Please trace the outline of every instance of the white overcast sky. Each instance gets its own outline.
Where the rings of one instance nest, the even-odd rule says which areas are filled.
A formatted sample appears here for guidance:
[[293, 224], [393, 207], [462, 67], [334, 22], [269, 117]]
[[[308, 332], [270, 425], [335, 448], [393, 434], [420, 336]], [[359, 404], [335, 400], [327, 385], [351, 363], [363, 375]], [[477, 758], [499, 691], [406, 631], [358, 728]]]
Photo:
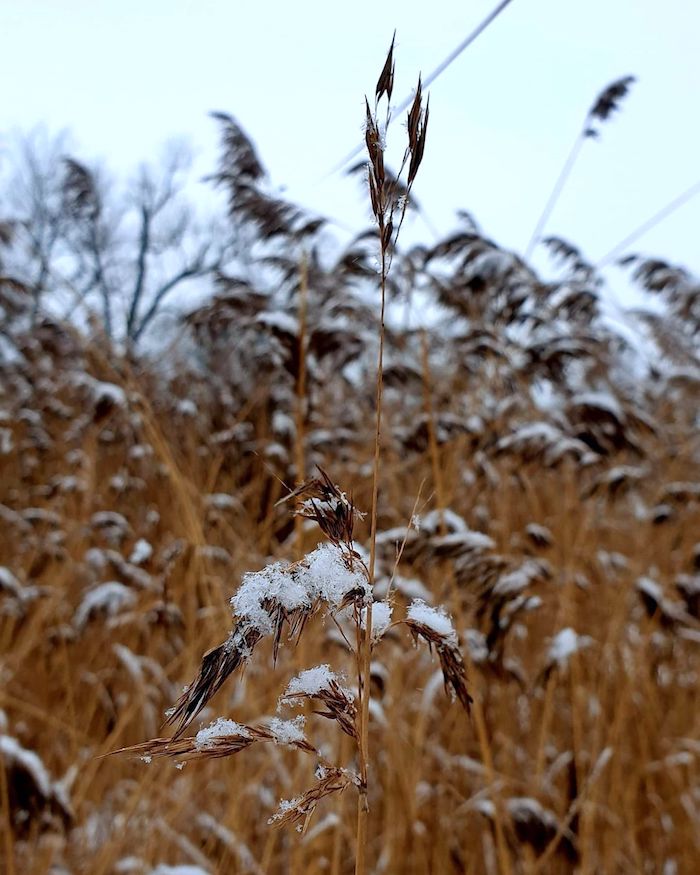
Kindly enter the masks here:
[[[160, 145], [171, 136], [186, 135], [198, 152], [202, 172], [212, 168], [216, 157], [216, 126], [207, 116], [208, 110], [230, 111], [250, 134], [275, 184], [286, 186], [289, 196], [357, 231], [367, 224], [368, 213], [356, 182], [328, 172], [362, 137], [364, 93], [371, 94], [393, 33], [397, 29], [395, 102], [411, 91], [420, 70], [426, 76], [496, 4], [496, 0], [357, 0], [353, 2], [256, 0], [2, 0], [0, 7], [0, 79], [3, 84], [1, 133], [45, 123], [51, 131], [70, 128], [85, 160], [97, 158], [120, 173], [156, 156]], [[455, 209], [466, 208], [500, 244], [522, 252], [553, 183], [595, 96], [607, 83], [629, 73], [639, 77], [621, 112], [603, 128], [601, 140], [587, 142], [573, 176], [546, 230], [572, 240], [593, 262], [672, 198], [700, 179], [700, 63], [698, 56], [700, 5], [689, 0], [514, 0], [496, 22], [452, 64], [431, 89], [431, 115], [426, 155], [414, 192], [441, 234], [453, 227]], [[642, 238], [632, 249], [665, 256], [700, 274], [700, 195]], [[388, 140], [403, 146], [404, 131], [397, 122]], [[624, 289], [623, 278], [613, 271], [609, 278]]]

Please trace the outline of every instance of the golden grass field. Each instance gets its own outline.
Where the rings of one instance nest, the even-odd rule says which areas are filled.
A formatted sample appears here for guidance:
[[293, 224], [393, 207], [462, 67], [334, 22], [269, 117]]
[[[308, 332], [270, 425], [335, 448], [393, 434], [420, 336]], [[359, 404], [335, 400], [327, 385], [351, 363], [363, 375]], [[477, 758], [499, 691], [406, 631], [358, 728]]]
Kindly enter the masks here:
[[[380, 534], [443, 508], [442, 524], [410, 531], [398, 569], [397, 614], [419, 585], [449, 608], [460, 634], [473, 702], [471, 719], [444, 694], [438, 660], [398, 627], [372, 653], [368, 855], [370, 872], [693, 873], [699, 855], [698, 548], [700, 508], [696, 477], [697, 433], [681, 431], [675, 403], [659, 401], [656, 434], [642, 434], [643, 464], [612, 477], [565, 457], [556, 466], [510, 453], [483, 455], [470, 435], [436, 439], [408, 452], [398, 447], [404, 390], [387, 394], [379, 505], [380, 577], [392, 572], [397, 540]], [[5, 748], [2, 786], [3, 862], [6, 873], [149, 873], [162, 864], [199, 866], [203, 872], [352, 872], [354, 856], [355, 789], [321, 801], [304, 834], [267, 825], [279, 799], [294, 797], [311, 783], [314, 764], [307, 755], [275, 745], [257, 746], [228, 758], [185, 764], [104, 754], [160, 735], [164, 713], [196, 671], [202, 652], [223, 640], [233, 624], [228, 603], [245, 571], [262, 568], [270, 557], [292, 559], [314, 546], [320, 534], [291, 520], [283, 485], [272, 473], [280, 450], [269, 420], [259, 409], [245, 431], [230, 417], [227, 436], [211, 427], [220, 410], [194, 412], [152, 378], [109, 366], [96, 350], [87, 350], [85, 371], [126, 391], [118, 404], [101, 383], [77, 388], [65, 377], [74, 357], [37, 360], [32, 384], [16, 375], [2, 391], [11, 448], [0, 457], [2, 492], [0, 555], [17, 588], [3, 578], [1, 627], [3, 733], [42, 762], [54, 787], [37, 785], [16, 749]], [[353, 678], [353, 660], [330, 617], [311, 620], [299, 642], [286, 642], [273, 668], [269, 646], [263, 642], [243, 672], [234, 675], [196, 723], [227, 715], [246, 724], [275, 713], [278, 698], [294, 673], [323, 662]], [[366, 431], [313, 454], [363, 509], [371, 502], [372, 423]], [[352, 746], [333, 723], [308, 713], [308, 736], [341, 766], [352, 765]], [[506, 602], [494, 626], [494, 584], [527, 562], [526, 604]], [[556, 664], [548, 655], [553, 636], [570, 626], [580, 637], [581, 648]], [[90, 610], [85, 593], [110, 580], [122, 584], [118, 596]], [[656, 605], [636, 584], [652, 575], [664, 596]], [[474, 553], [460, 521], [493, 540]], [[433, 397], [432, 422], [449, 412], [444, 396]], [[319, 404], [314, 429], [333, 429]], [[139, 538], [152, 547], [133, 558]]]
[[[6, 875], [151, 875], [445, 873], [480, 875], [692, 875], [700, 869], [700, 459], [697, 283], [663, 261], [635, 259], [636, 278], [665, 301], [665, 314], [628, 316], [641, 349], [605, 323], [597, 272], [564, 240], [547, 242], [564, 263], [562, 279], [545, 283], [522, 260], [485, 237], [466, 213], [457, 232], [431, 247], [394, 247], [423, 151], [428, 115], [419, 87], [408, 117], [405, 187], [384, 168], [381, 124], [367, 105], [368, 180], [375, 225], [329, 266], [311, 242], [320, 225], [265, 190], [255, 150], [232, 118], [224, 115], [221, 184], [229, 186], [232, 219], [251, 235], [250, 277], [275, 278], [273, 290], [217, 272], [218, 294], [184, 318], [158, 357], [118, 351], [95, 316], [83, 330], [36, 311], [27, 330], [19, 282], [0, 276], [0, 303], [7, 318], [0, 363], [0, 855]], [[311, 576], [312, 556], [332, 555], [359, 584], [334, 595], [291, 596]], [[76, 222], [96, 222], [101, 212], [89, 172], [73, 161], [70, 180]], [[287, 692], [289, 682], [308, 668], [329, 665], [339, 681], [315, 696]], [[629, 85], [627, 78], [602, 94], [587, 119], [605, 120]], [[414, 291], [438, 320], [419, 330], [408, 317]], [[394, 622], [374, 638], [359, 625], [363, 608], [377, 622], [391, 607]], [[261, 601], [229, 604], [239, 587], [258, 582]], [[390, 100], [394, 69], [391, 50], [376, 90]], [[275, 719], [305, 717], [304, 737], [281, 730]], [[228, 729], [198, 733], [220, 717]], [[378, 299], [388, 322], [377, 330]]]

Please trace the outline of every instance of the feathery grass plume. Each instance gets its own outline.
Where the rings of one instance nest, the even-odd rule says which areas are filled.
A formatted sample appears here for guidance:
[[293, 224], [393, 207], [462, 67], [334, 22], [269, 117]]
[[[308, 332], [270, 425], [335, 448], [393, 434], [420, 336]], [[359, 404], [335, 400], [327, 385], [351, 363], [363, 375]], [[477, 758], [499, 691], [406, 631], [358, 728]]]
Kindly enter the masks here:
[[582, 129], [577, 136], [571, 151], [565, 162], [533, 231], [525, 251], [524, 259], [529, 260], [535, 247], [540, 240], [543, 231], [552, 213], [575, 164], [584, 142], [588, 139], [600, 137], [600, 124], [609, 120], [615, 110], [619, 109], [621, 102], [628, 92], [632, 84], [637, 79], [633, 76], [627, 76], [613, 82], [600, 93], [586, 115]]
[[429, 95], [424, 106], [422, 104], [422, 84], [419, 76], [415, 97], [408, 116], [408, 128], [410, 160], [406, 187], [410, 190], [423, 158], [425, 146], [429, 116]]
[[465, 664], [459, 648], [458, 637], [451, 620], [444, 610], [436, 609], [419, 600], [415, 600], [410, 604], [405, 621], [415, 639], [422, 638], [431, 649], [434, 645], [439, 658], [443, 674], [445, 689], [450, 691], [459, 701], [468, 713], [473, 700], [467, 689]]
[[[385, 164], [384, 169], [384, 187], [383, 194], [386, 201], [392, 204], [395, 209], [400, 209], [404, 203], [410, 208], [420, 213], [421, 209], [418, 200], [403, 181]], [[363, 160], [349, 167], [345, 175], [361, 177], [364, 191], [369, 171], [367, 160]]]
[[[351, 607], [356, 629], [355, 655], [359, 662], [364, 640], [375, 646], [391, 622], [391, 606], [378, 601], [371, 629], [366, 628], [371, 617], [372, 593], [369, 582], [370, 574], [353, 545], [353, 527], [358, 510], [322, 468], [319, 476], [301, 485], [283, 500], [296, 502], [296, 513], [316, 522], [328, 541], [300, 560], [291, 564], [275, 563], [260, 571], [247, 573], [231, 603], [237, 624], [227, 641], [204, 656], [198, 675], [168, 715], [169, 722], [177, 724], [172, 738], [156, 738], [115, 752], [136, 754], [148, 762], [153, 758], [205, 759], [232, 756], [261, 741], [282, 744], [316, 755], [321, 763], [318, 781], [308, 791], [285, 805], [270, 821], [280, 825], [309, 820], [319, 800], [352, 784], [362, 793], [366, 791], [366, 776], [328, 764], [303, 734], [303, 716], [292, 722], [275, 719], [267, 725], [250, 726], [221, 718], [194, 736], [183, 737], [183, 733], [232, 673], [251, 658], [259, 640], [271, 636], [275, 661], [284, 628], [298, 639], [307, 621], [324, 605], [333, 613]], [[317, 715], [334, 721], [362, 752], [362, 725], [353, 693], [341, 685], [337, 675], [325, 664], [303, 671], [289, 683], [278, 704], [294, 705], [308, 699], [320, 702], [324, 709], [312, 712]], [[423, 637], [439, 656], [446, 686], [467, 710], [472, 699], [467, 692], [464, 664], [455, 632], [446, 614], [414, 601], [405, 621], [415, 637]], [[362, 689], [363, 675], [358, 674], [358, 688]]]
[[[535, 799], [527, 797], [513, 797], [506, 800], [506, 808], [510, 821], [507, 837], [509, 843], [516, 853], [521, 853], [522, 845], [529, 845], [538, 855], [542, 855], [551, 846], [564, 856], [569, 863], [576, 863], [580, 859], [575, 834], [570, 827], [561, 824], [555, 813], [545, 807]], [[473, 804], [473, 808], [493, 823], [496, 816], [495, 804], [490, 799], [478, 799]]]
[[370, 595], [365, 568], [354, 552], [341, 551], [338, 544], [332, 542], [318, 548], [303, 559], [292, 564], [275, 563], [260, 571], [247, 573], [231, 604], [237, 624], [227, 641], [205, 654], [198, 675], [168, 714], [168, 722], [177, 724], [175, 737], [179, 737], [234, 671], [250, 659], [257, 644], [266, 636], [273, 639], [273, 660], [276, 660], [283, 633], [286, 627], [290, 638], [301, 636], [308, 620], [325, 605], [333, 612], [365, 601]]
[[[377, 227], [380, 259], [380, 308], [378, 332], [378, 357], [376, 373], [374, 449], [372, 472], [372, 501], [370, 515], [370, 553], [368, 571], [368, 582], [371, 589], [375, 582], [382, 422], [384, 352], [386, 337], [386, 316], [387, 282], [394, 250], [407, 209], [408, 199], [399, 208], [396, 198], [387, 195], [384, 162], [384, 142], [380, 132], [378, 117], [380, 96], [393, 84], [393, 55], [394, 39], [377, 85], [374, 112], [370, 111], [369, 102], [365, 97], [366, 115], [365, 141], [368, 155], [368, 181], [370, 200]], [[363, 624], [358, 623], [357, 643], [359, 708], [358, 726], [359, 790], [357, 813], [355, 858], [355, 875], [365, 875], [367, 868], [368, 783], [371, 658], [373, 642], [372, 600], [366, 605]], [[427, 107], [423, 111], [420, 78], [408, 119], [408, 142], [397, 178], [399, 178], [410, 159], [406, 190], [409, 195], [423, 156], [427, 126]], [[388, 128], [391, 112], [388, 93], [384, 130]], [[394, 219], [397, 208], [400, 213], [394, 237]]]
[[252, 142], [238, 123], [231, 115], [221, 112], [212, 112], [210, 116], [220, 124], [222, 149], [219, 168], [215, 178], [218, 183], [222, 183], [226, 180], [246, 179], [256, 182], [264, 178], [266, 172], [259, 158]]
[[[280, 729], [277, 723], [255, 727], [224, 721], [185, 739], [183, 733], [236, 668], [249, 661], [262, 638], [272, 638], [275, 662], [284, 630], [298, 640], [309, 619], [325, 606], [332, 614], [349, 607], [355, 627], [355, 647], [343, 636], [356, 658], [358, 705], [353, 694], [342, 686], [327, 664], [307, 670], [292, 680], [278, 703], [287, 705], [315, 699], [324, 707], [315, 714], [336, 722], [342, 732], [356, 743], [359, 774], [322, 761], [316, 782], [306, 793], [285, 804], [271, 821], [283, 825], [303, 820], [305, 828], [319, 800], [352, 784], [358, 789], [357, 841], [354, 867], [359, 874], [366, 872], [371, 654], [391, 624], [392, 605], [378, 601], [374, 617], [372, 590], [375, 574], [383, 367], [384, 323], [387, 279], [395, 242], [393, 217], [399, 209], [397, 236], [407, 207], [388, 191], [383, 155], [384, 147], [377, 117], [366, 100], [366, 142], [369, 158], [368, 181], [373, 212], [377, 223], [381, 257], [381, 311], [376, 393], [376, 418], [369, 565], [365, 565], [353, 541], [356, 518], [361, 517], [354, 504], [321, 467], [318, 476], [301, 484], [276, 504], [294, 501], [295, 514], [316, 523], [328, 542], [293, 564], [274, 563], [258, 572], [247, 572], [231, 604], [236, 624], [227, 641], [204, 655], [198, 675], [169, 713], [168, 720], [176, 725], [172, 739], [161, 738], [125, 749], [146, 757], [170, 756], [198, 758], [231, 756], [257, 742], [288, 740], [292, 747], [318, 754], [300, 730]], [[414, 602], [406, 622], [415, 637], [424, 637], [438, 652], [446, 686], [467, 710], [472, 699], [467, 692], [464, 664], [456, 635], [446, 616], [423, 605], [423, 611]], [[405, 190], [408, 196], [423, 158], [429, 110], [423, 107], [420, 78], [408, 117], [408, 142], [401, 170], [408, 166]], [[288, 215], [274, 212], [262, 199], [259, 211], [250, 198], [259, 196], [252, 184], [218, 174], [237, 196], [231, 209], [242, 210], [266, 239], [290, 229], [268, 225], [271, 214], [283, 224]], [[262, 172], [232, 119], [223, 119], [228, 135], [228, 160], [237, 163], [241, 151], [255, 183]], [[394, 77], [393, 41], [377, 84], [376, 101], [391, 97]], [[449, 635], [441, 626], [450, 625]]]
[[322, 665], [315, 668], [306, 670], [292, 680], [280, 700], [280, 704], [297, 705], [303, 701], [315, 699], [321, 702], [326, 709], [322, 711], [315, 710], [313, 713], [336, 721], [344, 733], [357, 740], [356, 720], [357, 712], [352, 692], [341, 686], [337, 677], [330, 669], [328, 665]]
[[266, 184], [267, 175], [251, 140], [232, 116], [219, 111], [211, 114], [221, 128], [221, 155], [217, 172], [205, 178], [224, 190], [227, 195], [229, 216], [231, 220], [253, 229], [258, 239], [268, 242], [280, 239], [298, 241], [316, 233], [323, 223], [322, 219], [309, 220], [301, 208], [283, 199], [273, 195]]
[[42, 758], [33, 750], [27, 748], [15, 737], [4, 733], [4, 712], [0, 711], [0, 783], [7, 803], [12, 803], [5, 810], [5, 825], [11, 833], [14, 829], [20, 837], [29, 838], [36, 829], [36, 820], [40, 818], [45, 825], [60, 829], [68, 826], [76, 819], [71, 805], [59, 782], [52, 778]]
[[[646, 257], [631, 253], [617, 262], [624, 267], [633, 267], [632, 279], [647, 292], [657, 295], [667, 304], [682, 333], [688, 335], [692, 343], [700, 333], [700, 281], [681, 265], [674, 265], [663, 259]], [[695, 349], [682, 357], [692, 360], [698, 345], [694, 344]], [[655, 318], [654, 314], [648, 314], [650, 319]]]
[[67, 157], [63, 161], [65, 167], [62, 191], [66, 211], [75, 219], [90, 221], [97, 221], [102, 211], [102, 204], [93, 173], [82, 163], [73, 158]]
[[181, 736], [190, 724], [218, 691], [232, 673], [244, 663], [262, 637], [260, 633], [252, 628], [241, 632], [234, 631], [227, 641], [204, 654], [198, 674], [192, 683], [187, 686], [174, 706], [167, 713], [167, 723], [176, 724], [175, 738]]
[[341, 793], [349, 786], [357, 783], [357, 778], [345, 770], [335, 767], [320, 766], [316, 774], [317, 780], [315, 784], [301, 795], [291, 800], [283, 800], [280, 804], [278, 812], [269, 820], [270, 824], [279, 827], [300, 824], [297, 828], [300, 832], [305, 833], [311, 818], [320, 800], [332, 794]]
[[569, 277], [571, 281], [581, 281], [595, 285], [599, 285], [603, 281], [597, 274], [595, 266], [588, 262], [583, 256], [580, 249], [562, 238], [554, 236], [543, 237], [542, 242], [547, 248], [552, 256], [570, 271]]
[[636, 77], [629, 75], [615, 81], [606, 87], [598, 96], [590, 110], [587, 119], [588, 123], [585, 130], [585, 136], [595, 138], [599, 136], [599, 132], [594, 126], [594, 121], [604, 122], [608, 120], [614, 112], [619, 110], [621, 102], [627, 95], [632, 84], [636, 81]]
[[343, 545], [348, 549], [352, 549], [354, 527], [356, 518], [364, 518], [363, 514], [356, 509], [352, 500], [334, 484], [326, 472], [318, 466], [320, 477], [311, 479], [301, 484], [288, 495], [278, 501], [277, 505], [292, 501], [295, 505], [295, 512], [298, 516], [315, 521], [323, 533], [330, 541], [338, 546]]
[[382, 96], [386, 93], [389, 104], [392, 97], [394, 82], [395, 66], [393, 54], [396, 35], [396, 31], [394, 31], [390, 48], [383, 68], [378, 79], [375, 91], [375, 97], [376, 101], [381, 100]]

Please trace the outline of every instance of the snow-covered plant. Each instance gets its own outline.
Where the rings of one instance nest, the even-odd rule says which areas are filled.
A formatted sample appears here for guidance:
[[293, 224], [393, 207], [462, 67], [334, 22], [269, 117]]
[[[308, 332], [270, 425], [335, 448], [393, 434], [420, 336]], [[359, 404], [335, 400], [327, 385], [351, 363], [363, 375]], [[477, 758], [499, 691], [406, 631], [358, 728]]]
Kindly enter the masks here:
[[[303, 483], [282, 501], [294, 501], [296, 514], [316, 523], [327, 540], [300, 560], [289, 564], [278, 562], [244, 576], [241, 587], [231, 600], [235, 624], [227, 640], [204, 655], [198, 674], [168, 714], [168, 722], [176, 726], [172, 738], [159, 738], [127, 749], [149, 760], [157, 755], [184, 758], [226, 757], [258, 743], [283, 744], [317, 757], [316, 782], [298, 797], [284, 802], [270, 822], [279, 825], [294, 823], [304, 831], [320, 799], [354, 786], [358, 792], [355, 871], [359, 875], [366, 873], [371, 656], [387, 630], [401, 622], [438, 652], [446, 688], [468, 712], [471, 700], [458, 638], [448, 614], [417, 600], [411, 604], [404, 620], [393, 624], [390, 597], [375, 604], [373, 591], [377, 550], [377, 517], [384, 374], [385, 318], [388, 276], [397, 240], [424, 151], [429, 111], [423, 103], [420, 77], [407, 119], [408, 142], [398, 175], [389, 172], [384, 163], [385, 133], [391, 119], [390, 104], [394, 81], [393, 40], [375, 90], [374, 111], [366, 100], [365, 140], [367, 148], [367, 179], [379, 246], [380, 309], [369, 557], [366, 563], [354, 541], [354, 526], [359, 514], [352, 501], [320, 467], [320, 476]], [[274, 662], [284, 635], [299, 640], [311, 618], [322, 611], [332, 616], [340, 627], [341, 614], [354, 626], [354, 635], [342, 635], [352, 653], [357, 677], [357, 699], [327, 664], [304, 671], [290, 682], [280, 702], [291, 705], [307, 700], [319, 701], [324, 709], [315, 713], [335, 722], [355, 743], [356, 761], [352, 769], [329, 762], [305, 736], [303, 717], [251, 726], [223, 719], [193, 736], [185, 736], [189, 726], [231, 674], [250, 660], [262, 639], [272, 639]], [[387, 108], [384, 124], [379, 123], [379, 103], [385, 95]], [[398, 183], [405, 169], [406, 184]]]
[[304, 830], [320, 799], [353, 786], [366, 794], [363, 776], [359, 770], [331, 763], [306, 736], [303, 715], [293, 720], [273, 719], [253, 726], [222, 718], [192, 735], [186, 735], [188, 728], [231, 674], [250, 661], [259, 642], [272, 639], [274, 662], [284, 636], [298, 641], [312, 616], [323, 612], [354, 627], [355, 635], [345, 636], [357, 670], [357, 695], [327, 663], [307, 669], [292, 679], [280, 699], [280, 705], [295, 706], [309, 700], [321, 706], [313, 713], [336, 722], [340, 730], [355, 741], [358, 765], [362, 756], [361, 705], [369, 693], [368, 676], [362, 672], [361, 649], [366, 638], [367, 617], [371, 610], [372, 632], [368, 639], [371, 653], [389, 628], [404, 624], [417, 642], [420, 637], [438, 652], [447, 691], [469, 711], [470, 699], [458, 637], [448, 614], [417, 599], [409, 605], [404, 620], [392, 622], [393, 606], [389, 600], [375, 602], [370, 584], [370, 572], [353, 538], [355, 520], [361, 515], [350, 500], [321, 469], [320, 476], [305, 483], [284, 500], [294, 500], [296, 513], [317, 523], [327, 540], [298, 561], [287, 564], [276, 562], [259, 571], [245, 574], [241, 586], [230, 601], [235, 624], [227, 640], [204, 655], [198, 674], [166, 716], [175, 729], [171, 738], [158, 738], [121, 750], [139, 755], [148, 762], [155, 757], [174, 757], [180, 760], [215, 758], [230, 756], [257, 744], [282, 744], [317, 758], [316, 783], [294, 799], [282, 802], [279, 811], [269, 820], [276, 825], [297, 824]]

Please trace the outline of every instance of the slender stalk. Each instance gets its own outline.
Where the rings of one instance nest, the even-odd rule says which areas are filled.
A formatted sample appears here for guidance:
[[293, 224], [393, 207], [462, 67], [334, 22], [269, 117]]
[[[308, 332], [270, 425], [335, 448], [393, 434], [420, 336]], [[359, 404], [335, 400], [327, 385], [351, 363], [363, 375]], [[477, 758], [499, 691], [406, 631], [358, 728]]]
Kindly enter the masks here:
[[[381, 305], [380, 314], [378, 362], [376, 384], [376, 409], [370, 539], [370, 556], [368, 572], [370, 588], [374, 585], [375, 573], [383, 390], [383, 364], [385, 337], [386, 284], [391, 261], [391, 252], [400, 231], [405, 214], [411, 187], [423, 157], [429, 110], [427, 103], [424, 110], [421, 101], [422, 93], [420, 76], [408, 119], [408, 144], [397, 180], [408, 163], [406, 193], [397, 226], [393, 222], [397, 201], [387, 189], [387, 178], [383, 158], [384, 145], [377, 119], [378, 102], [385, 93], [388, 103], [391, 99], [394, 73], [393, 40], [376, 88], [374, 114], [366, 101], [366, 141], [369, 159], [368, 178], [372, 208], [377, 224], [381, 263], [380, 268]], [[356, 858], [356, 875], [365, 875], [368, 813], [368, 788], [370, 677], [372, 634], [372, 605], [370, 600], [365, 609], [365, 618], [358, 648], [358, 693], [360, 700], [358, 731], [358, 750], [360, 777], [358, 800]], [[390, 118], [390, 109], [387, 105], [386, 131]]]
[[[359, 759], [361, 785], [358, 800], [356, 861], [355, 875], [364, 875], [366, 870], [367, 821], [369, 809], [367, 793], [368, 789], [368, 769], [370, 682], [372, 607], [370, 602], [366, 607], [364, 628], [361, 640], [360, 678], [359, 693], [361, 697], [360, 708], [360, 718]], [[374, 584], [375, 572], [377, 524], [378, 492], [381, 449], [381, 430], [383, 387], [383, 358], [384, 354], [387, 254], [385, 244], [381, 244], [381, 301], [379, 347], [376, 388], [376, 411], [371, 514], [369, 574], [370, 585]]]
[[630, 86], [636, 79], [632, 76], [627, 76], [613, 82], [600, 93], [586, 115], [583, 126], [579, 133], [567, 158], [529, 241], [524, 255], [525, 261], [529, 259], [539, 239], [569, 177], [583, 145], [587, 138], [598, 136], [598, 126], [608, 120], [614, 111], [618, 109], [621, 101], [629, 91]]
[[585, 131], [581, 131], [578, 135], [557, 179], [533, 232], [526, 248], [524, 256], [526, 262], [530, 258], [535, 246], [539, 240], [553, 210], [569, 177], [585, 140]]
[[[299, 276], [299, 300], [298, 311], [299, 333], [298, 353], [299, 357], [298, 375], [296, 386], [296, 421], [294, 450], [295, 458], [296, 479], [299, 484], [304, 482], [306, 478], [304, 446], [306, 413], [306, 321], [307, 307], [308, 273], [307, 255], [304, 251], [301, 258]], [[297, 514], [295, 521], [296, 559], [300, 559], [304, 555], [303, 542], [303, 518]]]
[[602, 267], [609, 264], [634, 242], [694, 197], [700, 193], [700, 179], [660, 209], [637, 227], [603, 256], [597, 263], [596, 267]]
[[14, 863], [14, 847], [12, 827], [12, 823], [7, 776], [4, 757], [0, 751], [0, 802], [2, 802], [2, 819], [5, 825], [5, 830], [4, 853], [7, 875], [15, 875], [16, 871]]
[[441, 471], [433, 406], [431, 396], [431, 378], [428, 349], [427, 333], [423, 330], [421, 339], [423, 379], [423, 398], [428, 432], [429, 450], [439, 518], [439, 531], [440, 535], [446, 534], [444, 511], [446, 505], [443, 481]]
[[507, 817], [500, 791], [496, 786], [496, 777], [491, 746], [481, 699], [481, 694], [477, 691], [474, 696], [473, 709], [479, 745], [488, 785], [493, 789], [493, 796], [495, 808], [494, 826], [497, 852], [499, 875], [512, 875], [513, 870], [505, 836], [505, 824]]

